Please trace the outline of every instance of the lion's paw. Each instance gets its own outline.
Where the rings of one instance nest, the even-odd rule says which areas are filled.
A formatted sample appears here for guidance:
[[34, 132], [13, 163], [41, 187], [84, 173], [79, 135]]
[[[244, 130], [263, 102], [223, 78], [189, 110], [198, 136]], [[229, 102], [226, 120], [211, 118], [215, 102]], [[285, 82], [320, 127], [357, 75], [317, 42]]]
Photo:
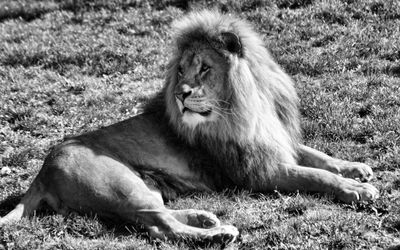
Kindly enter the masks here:
[[233, 226], [229, 225], [225, 225], [223, 226], [222, 226], [211, 229], [210, 230], [214, 231], [210, 234], [210, 238], [209, 239], [214, 243], [219, 243], [228, 244], [235, 241], [239, 235], [239, 232], [237, 228]]
[[347, 178], [343, 178], [340, 185], [340, 189], [338, 193], [337, 194], [338, 199], [342, 200], [344, 202], [348, 203], [360, 201], [369, 201], [377, 199], [379, 196], [379, 191], [375, 187], [370, 184], [366, 183], [361, 183], [355, 180]]
[[188, 225], [203, 228], [209, 228], [216, 227], [220, 226], [220, 222], [218, 218], [213, 213], [201, 210], [196, 210], [192, 213], [188, 213]]
[[181, 222], [190, 226], [201, 228], [211, 228], [220, 226], [220, 222], [216, 215], [213, 214], [213, 213], [202, 210], [188, 209], [186, 210], [177, 210], [173, 211], [173, 215]]
[[342, 161], [340, 165], [340, 174], [344, 177], [355, 179], [359, 179], [361, 181], [370, 181], [373, 177], [373, 172], [370, 166], [367, 165], [363, 163], [355, 162]]

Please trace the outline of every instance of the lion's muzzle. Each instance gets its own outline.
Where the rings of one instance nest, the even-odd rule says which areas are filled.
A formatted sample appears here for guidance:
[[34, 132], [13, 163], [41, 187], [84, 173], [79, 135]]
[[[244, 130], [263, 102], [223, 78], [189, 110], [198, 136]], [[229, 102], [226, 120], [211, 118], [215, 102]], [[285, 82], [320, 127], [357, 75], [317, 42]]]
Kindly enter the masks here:
[[210, 115], [212, 110], [208, 102], [206, 97], [200, 95], [194, 91], [190, 90], [188, 91], [183, 91], [175, 93], [176, 100], [179, 108], [182, 114], [186, 112], [192, 112], [197, 113], [203, 116], [207, 116]]
[[191, 95], [192, 93], [192, 91], [185, 92], [183, 91], [181, 92], [175, 93], [175, 97], [180, 101], [183, 103], [184, 103], [184, 101], [186, 98], [187, 97]]

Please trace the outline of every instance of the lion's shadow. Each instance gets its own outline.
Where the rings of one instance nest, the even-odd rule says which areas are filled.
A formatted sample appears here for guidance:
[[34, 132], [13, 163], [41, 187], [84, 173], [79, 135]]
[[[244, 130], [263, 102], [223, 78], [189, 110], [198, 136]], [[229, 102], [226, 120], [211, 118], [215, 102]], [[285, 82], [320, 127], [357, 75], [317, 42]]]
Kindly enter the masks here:
[[0, 217], [2, 217], [4, 216], [13, 209], [15, 208], [15, 207], [20, 201], [24, 195], [25, 194], [12, 194], [8, 196], [4, 199], [4, 200], [0, 202]]
[[[124, 236], [130, 236], [147, 241], [150, 244], [158, 244], [160, 241], [149, 236], [143, 225], [132, 223], [127, 223], [121, 220], [111, 219], [97, 216], [96, 214], [78, 214], [74, 212], [62, 217], [62, 221], [64, 222], [63, 230], [67, 232], [72, 236], [90, 238], [90, 239], [99, 238], [110, 233], [115, 237]], [[57, 219], [52, 219], [48, 216], [57, 215], [57, 214], [50, 206], [43, 202], [35, 213], [35, 217], [39, 219], [44, 219], [45, 227], [49, 227], [53, 224], [55, 228], [49, 232], [57, 232], [57, 222], [52, 223], [52, 220], [57, 221]], [[4, 216], [13, 209], [20, 201], [24, 195], [23, 193], [21, 194], [10, 194], [7, 198], [0, 202], [0, 217]], [[204, 241], [197, 239], [183, 239], [181, 240], [170, 240], [170, 242], [180, 245], [183, 244], [191, 248], [205, 248], [214, 245], [215, 243]], [[91, 231], [96, 223], [99, 228], [98, 228], [91, 232]], [[220, 248], [222, 249], [226, 246], [221, 243]], [[82, 220], [88, 223], [82, 225]]]
[[[103, 235], [111, 232], [116, 237], [121, 236], [125, 236], [134, 235], [137, 237], [149, 240], [149, 238], [143, 226], [139, 224], [129, 223], [124, 222], [120, 220], [115, 220], [107, 218], [99, 217], [95, 214], [80, 214], [73, 212], [65, 216], [64, 215], [62, 220], [65, 224], [65, 230], [70, 231], [69, 228], [72, 227], [76, 228], [76, 225], [73, 225], [74, 221], [78, 221], [81, 225], [82, 220], [89, 220], [87, 227], [89, 228], [93, 226], [93, 223], [97, 223], [99, 227], [103, 230], [95, 235], [91, 234], [90, 230], [86, 230], [82, 228], [81, 232], [85, 232], [89, 235], [83, 235], [79, 232], [75, 233], [72, 233], [72, 235], [82, 236], [90, 238], [95, 238], [99, 237]], [[24, 192], [19, 194], [12, 194], [0, 202], [0, 218], [4, 216], [8, 213], [15, 208], [24, 196]], [[57, 214], [49, 205], [43, 202], [36, 211], [34, 216], [39, 219], [44, 219], [49, 226], [51, 226], [51, 219], [45, 219], [47, 217]]]

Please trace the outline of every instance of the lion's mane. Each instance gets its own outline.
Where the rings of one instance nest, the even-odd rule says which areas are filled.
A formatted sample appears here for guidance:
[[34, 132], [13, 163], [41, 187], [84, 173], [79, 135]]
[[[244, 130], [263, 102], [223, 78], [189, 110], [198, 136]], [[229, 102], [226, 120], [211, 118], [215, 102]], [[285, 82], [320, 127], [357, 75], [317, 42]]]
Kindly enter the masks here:
[[[164, 91], [167, 115], [171, 125], [182, 138], [191, 144], [203, 146], [218, 158], [223, 165], [229, 164], [237, 176], [232, 179], [242, 179], [251, 174], [259, 173], [257, 165], [268, 165], [267, 175], [273, 176], [274, 169], [280, 162], [295, 163], [297, 147], [300, 136], [299, 130], [298, 98], [290, 77], [273, 61], [262, 40], [252, 29], [249, 24], [232, 16], [206, 10], [191, 14], [173, 24], [174, 34], [173, 38], [174, 44], [173, 57], [169, 63]], [[182, 123], [173, 92], [177, 79], [178, 64], [184, 50], [195, 42], [207, 43], [216, 50], [224, 49], [215, 45], [223, 32], [230, 32], [235, 34], [239, 37], [242, 47], [241, 54], [226, 53], [230, 68], [228, 74], [228, 78], [230, 89], [225, 90], [231, 92], [229, 111], [224, 118], [217, 121], [200, 124], [193, 129]]]

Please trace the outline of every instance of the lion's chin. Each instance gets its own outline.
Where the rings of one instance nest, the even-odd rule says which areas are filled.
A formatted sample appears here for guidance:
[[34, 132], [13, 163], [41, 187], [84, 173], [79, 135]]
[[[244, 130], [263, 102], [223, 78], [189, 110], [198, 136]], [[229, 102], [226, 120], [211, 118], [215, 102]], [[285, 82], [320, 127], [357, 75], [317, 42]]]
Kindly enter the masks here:
[[201, 112], [197, 112], [187, 107], [183, 106], [183, 104], [178, 100], [176, 100], [180, 112], [182, 116], [182, 122], [189, 127], [194, 128], [198, 125], [209, 121], [214, 121], [215, 119], [216, 118], [211, 109]]
[[202, 116], [206, 117], [210, 115], [212, 111], [211, 109], [204, 111], [201, 112], [195, 111], [189, 108], [185, 107], [184, 107], [182, 111], [182, 113], [186, 113], [187, 112], [192, 113], [196, 113], [201, 115]]
[[189, 127], [194, 128], [199, 124], [207, 122], [207, 116], [204, 116], [198, 113], [190, 111], [184, 111], [182, 115], [182, 122], [185, 124]]

